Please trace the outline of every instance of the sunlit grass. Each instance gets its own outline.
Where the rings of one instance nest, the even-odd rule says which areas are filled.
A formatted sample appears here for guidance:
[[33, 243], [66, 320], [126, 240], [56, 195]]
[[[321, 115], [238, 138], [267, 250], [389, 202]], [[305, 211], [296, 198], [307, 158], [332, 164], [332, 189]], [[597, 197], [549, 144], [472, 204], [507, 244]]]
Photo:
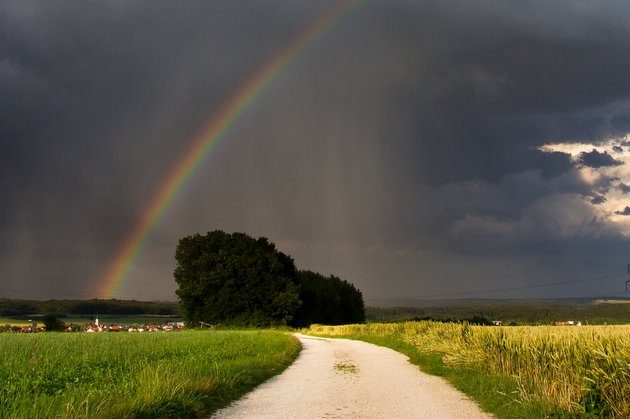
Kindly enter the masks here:
[[299, 341], [285, 333], [272, 331], [215, 331], [211, 332], [148, 333], [139, 334], [119, 333], [86, 334], [76, 333], [0, 334], [0, 417], [127, 417], [208, 416], [211, 412], [237, 398], [258, 384], [281, 371], [292, 362], [299, 350]]
[[630, 413], [630, 326], [555, 327], [551, 326], [497, 327], [470, 326], [466, 324], [423, 322], [337, 326], [313, 326], [308, 333], [332, 336], [348, 336], [392, 347], [408, 354], [421, 366], [452, 381], [457, 387], [467, 392], [489, 410], [502, 416], [528, 416], [534, 413], [547, 415], [558, 414], [591, 414], [611, 417], [627, 417]]

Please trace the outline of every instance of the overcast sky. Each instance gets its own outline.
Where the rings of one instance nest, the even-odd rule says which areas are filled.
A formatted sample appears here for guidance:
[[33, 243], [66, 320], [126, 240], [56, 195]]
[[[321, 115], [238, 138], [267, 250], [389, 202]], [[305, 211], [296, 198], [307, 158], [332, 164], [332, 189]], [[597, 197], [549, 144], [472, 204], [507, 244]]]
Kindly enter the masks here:
[[[276, 80], [209, 156], [164, 217], [134, 265], [120, 298], [174, 299], [174, 250], [179, 237], [217, 229], [267, 237], [295, 259], [297, 267], [337, 275], [356, 284], [368, 298], [493, 297], [556, 297], [624, 295], [625, 267], [630, 258], [630, 4], [626, 1], [440, 1], [367, 0], [334, 26]], [[314, 21], [336, 7], [337, 1], [88, 2], [34, 2], [20, 0], [0, 2], [0, 297], [49, 298], [92, 298], [118, 251], [171, 170], [191, 146], [196, 135], [241, 86]]]

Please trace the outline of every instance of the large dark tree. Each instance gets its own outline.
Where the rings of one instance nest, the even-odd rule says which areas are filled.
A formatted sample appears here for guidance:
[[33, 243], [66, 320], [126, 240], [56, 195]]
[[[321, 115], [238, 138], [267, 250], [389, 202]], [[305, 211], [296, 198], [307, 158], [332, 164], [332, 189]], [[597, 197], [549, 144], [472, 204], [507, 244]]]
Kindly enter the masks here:
[[182, 238], [177, 246], [176, 255], [177, 264], [174, 275], [179, 287], [176, 293], [179, 298], [184, 319], [195, 326], [200, 322], [263, 326], [289, 323], [300, 304], [297, 273], [292, 259], [279, 251], [265, 238], [255, 239], [245, 234], [239, 233], [228, 234], [221, 231], [214, 231], [202, 236], [198, 234]]
[[297, 311], [292, 324], [296, 326], [304, 327], [314, 323], [335, 325], [353, 323], [363, 323], [365, 319], [365, 311], [363, 298], [361, 292], [350, 283], [332, 275], [328, 277], [311, 271], [300, 271], [298, 275], [300, 286], [300, 297], [302, 301], [302, 305]]

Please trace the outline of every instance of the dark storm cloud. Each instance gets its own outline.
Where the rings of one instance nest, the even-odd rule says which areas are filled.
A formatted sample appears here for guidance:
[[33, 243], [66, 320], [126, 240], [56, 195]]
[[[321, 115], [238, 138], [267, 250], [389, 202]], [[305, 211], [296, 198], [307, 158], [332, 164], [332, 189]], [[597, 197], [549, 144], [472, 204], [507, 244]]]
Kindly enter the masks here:
[[[627, 112], [627, 108], [619, 105], [612, 109], [600, 110], [596, 108], [626, 96], [630, 85], [619, 69], [630, 69], [630, 63], [623, 50], [625, 29], [617, 17], [599, 12], [591, 17], [586, 9], [568, 8], [558, 3], [525, 7], [518, 12], [495, 3], [429, 2], [419, 6], [407, 5], [407, 15], [392, 17], [396, 9], [379, 10], [387, 29], [391, 43], [409, 36], [419, 40], [412, 55], [392, 44], [393, 56], [403, 57], [412, 83], [392, 84], [390, 93], [396, 97], [391, 118], [394, 123], [384, 128], [381, 135], [397, 139], [392, 142], [393, 151], [415, 156], [406, 169], [416, 171], [419, 179], [436, 183], [473, 178], [499, 179], [507, 173], [543, 167], [553, 175], [569, 168], [569, 162], [536, 152], [535, 148], [553, 139], [570, 138], [600, 138], [617, 129], [609, 120], [615, 115]], [[597, 37], [582, 33], [581, 27], [598, 27]], [[580, 87], [585, 79], [593, 89]], [[391, 57], [393, 62], [399, 62], [401, 58]], [[443, 165], [446, 158], [452, 163]]]
[[609, 154], [605, 151], [602, 153], [594, 149], [590, 152], [581, 152], [578, 158], [578, 162], [582, 165], [588, 167], [596, 168], [614, 166], [622, 165], [623, 162], [615, 159]]
[[618, 188], [625, 194], [630, 193], [630, 185], [624, 184], [626, 183], [621, 182], [620, 184], [619, 182]]
[[601, 195], [597, 195], [592, 198], [590, 202], [595, 205], [598, 205], [603, 203], [606, 202], [606, 198], [605, 197]]
[[619, 211], [616, 211], [615, 214], [620, 215], [630, 216], [630, 206], [626, 206], [623, 210]]
[[[591, 184], [582, 179], [568, 154], [538, 151], [543, 144], [565, 141], [598, 142], [630, 132], [630, 8], [629, 3], [480, 1], [369, 1], [357, 8], [316, 43], [267, 90], [218, 147], [166, 215], [132, 272], [131, 296], [172, 299], [172, 251], [179, 236], [217, 228], [266, 235], [305, 267], [339, 274], [358, 284], [370, 296], [394, 296], [447, 291], [466, 273], [471, 289], [495, 288], [497, 280], [506, 284], [540, 282], [577, 272], [584, 274], [617, 263], [617, 251], [627, 240], [593, 206], [612, 182], [608, 177]], [[288, 45], [312, 21], [328, 12], [337, 2], [253, 1], [221, 1], [205, 3], [117, 2], [99, 4], [10, 2], [0, 4], [0, 194], [0, 275], [16, 290], [41, 289], [49, 295], [69, 295], [68, 286], [88, 295], [176, 161], [226, 100], [273, 55]], [[615, 164], [613, 156], [592, 151], [581, 156], [582, 164], [592, 167]], [[603, 287], [575, 291], [589, 294]]]
[[204, 122], [255, 68], [277, 49], [320, 9], [307, 6], [292, 8], [282, 1], [263, 5], [252, 2], [238, 6], [227, 2], [180, 8], [170, 3], [150, 4], [142, 1], [133, 5], [117, 2], [86, 7], [80, 1], [50, 5], [21, 2], [4, 2], [0, 9], [0, 90], [1, 192], [8, 203], [0, 208], [0, 246], [9, 266], [17, 267], [15, 253], [37, 262], [29, 269], [65, 273], [68, 264], [63, 257], [40, 257], [57, 251], [86, 259], [78, 276], [93, 280], [102, 275], [102, 271], [135, 223], [166, 173]]

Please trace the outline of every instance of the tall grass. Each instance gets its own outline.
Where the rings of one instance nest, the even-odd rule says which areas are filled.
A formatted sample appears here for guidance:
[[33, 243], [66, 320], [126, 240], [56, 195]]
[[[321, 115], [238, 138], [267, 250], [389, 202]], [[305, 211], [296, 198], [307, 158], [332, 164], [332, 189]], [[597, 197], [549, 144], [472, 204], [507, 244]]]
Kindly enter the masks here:
[[445, 368], [459, 371], [464, 374], [468, 371], [481, 372], [486, 375], [512, 381], [517, 389], [514, 402], [523, 404], [532, 403], [541, 407], [546, 414], [591, 414], [614, 417], [630, 417], [630, 326], [596, 326], [574, 327], [535, 326], [519, 327], [488, 327], [449, 323], [437, 323], [424, 321], [393, 324], [377, 324], [338, 326], [313, 326], [309, 332], [331, 336], [378, 337], [393, 339], [412, 346], [421, 354], [439, 356]]
[[0, 418], [65, 417], [156, 417], [205, 416], [240, 396], [290, 364], [299, 351], [299, 343], [292, 337], [281, 332], [261, 331], [217, 331], [213, 332], [86, 334], [82, 333], [0, 334]]

